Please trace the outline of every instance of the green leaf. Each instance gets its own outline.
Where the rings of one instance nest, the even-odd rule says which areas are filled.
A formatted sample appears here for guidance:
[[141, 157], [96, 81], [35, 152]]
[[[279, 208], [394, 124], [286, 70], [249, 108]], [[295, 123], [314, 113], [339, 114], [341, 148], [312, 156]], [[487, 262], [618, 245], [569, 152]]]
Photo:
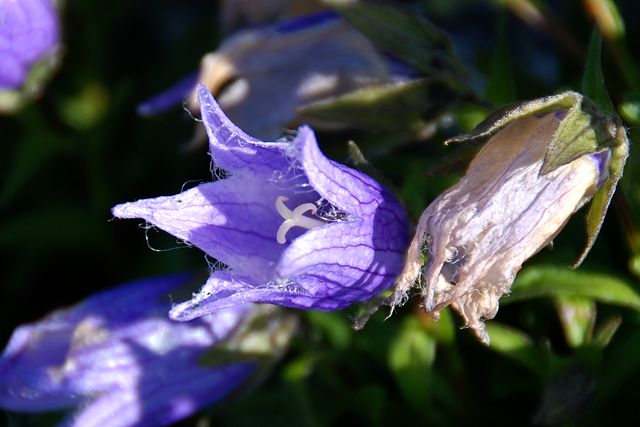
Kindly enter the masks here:
[[436, 341], [420, 325], [416, 317], [409, 317], [402, 327], [399, 335], [394, 339], [389, 348], [388, 363], [405, 398], [417, 412], [427, 416], [431, 400], [431, 369], [435, 359]]
[[633, 257], [629, 260], [629, 268], [632, 273], [638, 277], [640, 277], [640, 255], [635, 255], [631, 256]]
[[515, 84], [511, 56], [508, 48], [507, 19], [506, 10], [501, 12], [498, 30], [498, 43], [493, 55], [492, 64], [485, 91], [485, 98], [494, 105], [503, 105], [513, 102], [517, 99], [515, 92]]
[[285, 365], [282, 371], [282, 375], [287, 381], [294, 382], [302, 382], [313, 372], [314, 368], [318, 361], [318, 356], [307, 352], [306, 354], [301, 355], [290, 361]]
[[548, 366], [547, 358], [541, 349], [534, 345], [530, 337], [521, 331], [495, 321], [486, 322], [486, 330], [490, 338], [490, 349], [497, 352], [542, 376], [547, 371]]
[[617, 331], [622, 322], [621, 316], [615, 315], [608, 318], [605, 322], [598, 326], [594, 332], [593, 337], [592, 344], [600, 348], [608, 346], [611, 340]]
[[590, 298], [603, 303], [612, 304], [631, 308], [640, 311], [640, 292], [629, 283], [619, 278], [606, 274], [582, 271], [576, 271], [565, 268], [551, 266], [528, 267], [518, 275], [513, 285], [511, 294], [500, 301], [503, 305], [534, 298], [565, 296]]
[[591, 99], [604, 111], [611, 114], [615, 111], [606, 87], [602, 70], [601, 61], [602, 39], [597, 27], [593, 29], [587, 55], [587, 59], [583, 75], [581, 89], [583, 94]]
[[596, 318], [596, 306], [593, 300], [587, 298], [572, 296], [559, 296], [555, 298], [555, 304], [563, 329], [566, 341], [570, 347], [575, 348], [580, 347], [590, 342]]
[[618, 107], [621, 117], [627, 122], [631, 124], [636, 126], [640, 125], [640, 92], [629, 92], [624, 94], [623, 101]]
[[351, 342], [353, 332], [348, 322], [340, 313], [313, 311], [307, 311], [305, 314], [312, 327], [325, 333], [332, 345], [337, 349], [344, 349], [348, 347]]
[[591, 1], [590, 4], [593, 13], [605, 37], [611, 39], [622, 39], [626, 33], [624, 21], [615, 3], [615, 0], [598, 0], [596, 1]]

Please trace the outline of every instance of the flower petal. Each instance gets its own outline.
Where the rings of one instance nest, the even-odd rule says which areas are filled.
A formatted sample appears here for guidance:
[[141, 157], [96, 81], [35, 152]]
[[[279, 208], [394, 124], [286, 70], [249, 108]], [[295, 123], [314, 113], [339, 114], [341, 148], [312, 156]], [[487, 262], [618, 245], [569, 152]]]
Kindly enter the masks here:
[[197, 93], [201, 108], [202, 119], [208, 134], [210, 143], [210, 152], [216, 166], [233, 173], [239, 173], [260, 174], [269, 176], [273, 174], [274, 170], [287, 170], [291, 163], [285, 154], [291, 145], [284, 142], [262, 142], [246, 134], [231, 122], [214, 100], [211, 94], [205, 86], [198, 84]]
[[282, 195], [288, 196], [292, 202], [298, 204], [318, 198], [315, 193], [301, 194], [292, 193], [295, 189], [284, 187], [280, 189], [276, 183], [271, 185], [258, 177], [246, 176], [242, 180], [231, 178], [204, 184], [174, 196], [146, 199], [113, 207], [113, 214], [120, 218], [141, 218], [169, 233], [198, 247], [209, 255], [234, 268], [236, 272], [247, 275], [258, 281], [268, 281], [272, 276], [273, 268], [285, 247], [277, 243], [276, 238], [278, 228], [284, 219], [278, 213], [275, 207], [275, 200]]
[[157, 114], [167, 110], [172, 107], [183, 102], [188, 99], [193, 89], [197, 83], [198, 75], [197, 73], [192, 73], [182, 79], [171, 87], [138, 105], [136, 111], [139, 115], [146, 116]]
[[404, 264], [404, 252], [409, 238], [407, 222], [370, 221], [332, 224], [309, 231], [294, 241], [284, 253], [276, 269], [276, 275], [302, 287], [314, 297], [313, 304], [302, 308], [333, 310], [343, 308], [355, 302], [367, 300], [392, 285]]
[[[385, 205], [399, 221], [406, 223], [406, 216], [401, 206], [389, 192], [372, 178], [348, 167], [328, 159], [319, 149], [314, 133], [308, 126], [301, 126], [294, 143], [298, 147], [300, 164], [312, 187], [332, 204], [346, 212], [358, 217], [374, 215], [381, 205]], [[389, 203], [392, 199], [394, 203]]]
[[[128, 325], [145, 315], [149, 316], [153, 311], [165, 312], [168, 300], [164, 304], [157, 298], [167, 295], [171, 290], [184, 283], [192, 275], [178, 274], [139, 281], [97, 294], [72, 308], [55, 312], [40, 322], [19, 327], [13, 334], [0, 359], [0, 407], [24, 411], [35, 411], [54, 408], [63, 408], [77, 403], [80, 398], [77, 394], [78, 391], [65, 375], [66, 364], [69, 354], [84, 346], [101, 347], [100, 341], [106, 338], [105, 331], [113, 331], [124, 325]], [[111, 345], [110, 349], [113, 363], [117, 354], [121, 362], [127, 358], [120, 347]], [[100, 389], [100, 385], [94, 384], [95, 389]]]
[[[254, 283], [249, 278], [236, 275], [229, 271], [218, 271], [213, 273], [199, 292], [190, 300], [174, 306], [169, 314], [172, 319], [180, 321], [187, 321], [229, 307], [250, 302], [265, 303], [297, 308], [324, 308], [317, 305], [319, 299], [329, 299], [326, 293], [317, 296], [302, 288], [297, 284], [284, 279], [272, 281], [268, 283]], [[336, 307], [339, 305], [328, 302], [325, 307]], [[360, 292], [364, 300], [365, 292]], [[325, 285], [321, 283], [320, 290]], [[356, 289], [353, 294], [358, 293]], [[368, 293], [368, 298], [372, 297]]]
[[117, 389], [101, 397], [86, 407], [83, 411], [65, 421], [62, 426], [87, 427], [142, 427], [165, 426], [191, 415], [205, 405], [211, 404], [222, 399], [239, 386], [256, 367], [250, 363], [246, 363], [210, 369], [202, 368], [185, 369], [183, 366], [166, 369], [162, 376], [156, 375], [155, 381], [142, 381], [140, 387], [126, 390]]
[[247, 302], [260, 302], [254, 298], [261, 287], [247, 277], [243, 277], [226, 270], [220, 270], [212, 273], [208, 280], [198, 293], [197, 293], [188, 301], [175, 305], [171, 310], [169, 314], [170, 318], [180, 321], [188, 321], [218, 310]]
[[368, 300], [383, 290], [391, 286], [404, 265], [404, 251], [409, 238], [406, 221], [398, 223], [395, 219], [391, 222], [351, 222], [330, 224], [308, 231], [293, 241], [282, 256], [276, 269], [275, 279], [267, 282], [258, 282], [230, 271], [218, 271], [213, 273], [205, 285], [191, 300], [174, 306], [169, 314], [171, 318], [182, 321], [189, 320], [223, 308], [248, 302], [267, 303], [302, 309], [336, 310], [349, 306], [355, 302]]
[[[154, 385], [157, 389], [173, 383], [166, 378], [172, 377], [174, 370], [188, 372], [201, 368], [203, 376], [211, 372], [198, 366], [197, 360], [208, 348], [229, 337], [252, 309], [250, 305], [238, 306], [203, 317], [194, 322], [176, 323], [166, 317], [169, 301], [157, 299], [159, 295], [164, 295], [184, 283], [185, 275], [173, 275], [140, 281], [98, 294], [71, 308], [53, 313], [38, 323], [22, 326], [15, 331], [0, 360], [0, 408], [22, 411], [38, 411], [70, 407], [97, 394], [107, 393], [115, 389], [122, 391]], [[187, 388], [182, 393], [191, 393]]]

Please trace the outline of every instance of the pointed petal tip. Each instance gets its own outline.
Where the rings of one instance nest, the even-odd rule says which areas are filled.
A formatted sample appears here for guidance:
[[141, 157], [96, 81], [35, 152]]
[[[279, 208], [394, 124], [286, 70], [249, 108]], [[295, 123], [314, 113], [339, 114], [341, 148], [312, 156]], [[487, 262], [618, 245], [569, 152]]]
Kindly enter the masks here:
[[169, 312], [169, 319], [180, 322], [187, 322], [199, 317], [199, 316], [190, 300], [182, 303], [177, 304], [172, 307]]
[[111, 209], [111, 212], [114, 217], [124, 219], [139, 218], [145, 214], [147, 210], [145, 209], [141, 209], [140, 204], [136, 202], [130, 202], [128, 203], [118, 204]]
[[215, 103], [215, 101], [213, 97], [206, 86], [205, 85], [201, 83], [197, 83], [196, 88], [196, 92], [201, 106], [207, 103]]
[[308, 125], [304, 124], [304, 125], [299, 126], [296, 136], [294, 140], [294, 144], [300, 144], [304, 145], [309, 144], [313, 144], [318, 147], [315, 131]]

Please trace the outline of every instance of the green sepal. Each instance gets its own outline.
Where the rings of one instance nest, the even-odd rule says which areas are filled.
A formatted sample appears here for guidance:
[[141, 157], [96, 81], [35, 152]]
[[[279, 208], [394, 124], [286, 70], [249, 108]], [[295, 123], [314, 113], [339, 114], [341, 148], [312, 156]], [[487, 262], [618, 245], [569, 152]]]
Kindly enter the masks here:
[[593, 153], [610, 147], [614, 145], [615, 134], [616, 128], [611, 120], [606, 117], [595, 105], [592, 101], [579, 95], [579, 99], [568, 111], [566, 116], [559, 124], [549, 144], [540, 173], [542, 175], [549, 173], [561, 166], [569, 163], [584, 155]]
[[617, 125], [600, 111], [591, 100], [574, 91], [568, 91], [559, 94], [534, 100], [510, 104], [492, 113], [473, 130], [469, 133], [454, 137], [445, 141], [445, 146], [453, 143], [466, 142], [488, 138], [502, 129], [513, 121], [535, 114], [542, 114], [555, 111], [567, 111], [565, 116], [560, 122], [554, 134], [549, 142], [540, 174], [544, 175], [584, 155], [607, 149], [615, 145]]
[[426, 80], [416, 80], [407, 82], [374, 86], [350, 92], [344, 95], [306, 105], [297, 111], [300, 115], [313, 121], [342, 125], [361, 129], [394, 131], [399, 129], [408, 130], [412, 133], [418, 133], [429, 124], [422, 117], [427, 113], [431, 106], [429, 102], [430, 86]]
[[554, 111], [567, 110], [579, 103], [583, 97], [579, 93], [572, 91], [569, 91], [533, 100], [514, 103], [504, 106], [488, 115], [475, 129], [468, 133], [453, 137], [444, 142], [445, 145], [456, 143], [469, 142], [486, 139], [499, 131], [513, 121], [523, 118], [532, 114], [541, 114]]
[[436, 27], [423, 16], [416, 13], [410, 13], [396, 6], [377, 4], [366, 1], [348, 0], [322, 0], [329, 6], [337, 11], [376, 45], [381, 50], [392, 54], [420, 72], [434, 80], [445, 81], [462, 89], [466, 87], [466, 70], [463, 64], [454, 56], [451, 42], [445, 32]]
[[616, 125], [616, 134], [614, 146], [611, 151], [611, 157], [608, 168], [608, 176], [601, 188], [595, 194], [590, 205], [586, 220], [587, 238], [587, 243], [583, 251], [572, 268], [578, 268], [586, 257], [595, 242], [604, 221], [604, 218], [616, 189], [618, 182], [622, 176], [625, 163], [629, 153], [629, 142], [623, 125], [619, 121]]

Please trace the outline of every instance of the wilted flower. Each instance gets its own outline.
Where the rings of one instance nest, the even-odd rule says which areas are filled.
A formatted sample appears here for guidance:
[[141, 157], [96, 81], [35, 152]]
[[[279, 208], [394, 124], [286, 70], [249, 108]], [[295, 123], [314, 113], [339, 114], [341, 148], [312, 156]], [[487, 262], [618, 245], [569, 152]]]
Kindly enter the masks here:
[[[217, 98], [226, 114], [240, 127], [251, 135], [266, 140], [280, 138], [284, 127], [299, 125], [298, 109], [307, 104], [356, 90], [363, 87], [389, 82], [394, 79], [392, 64], [378, 52], [368, 40], [350, 25], [333, 13], [327, 12], [283, 22], [277, 26], [244, 31], [227, 38], [215, 52], [208, 54], [203, 58], [199, 77], [186, 79], [172, 89], [141, 105], [138, 110], [143, 114], [151, 114], [187, 97], [197, 80], [204, 84]], [[195, 112], [198, 108], [195, 91], [189, 105]], [[325, 127], [336, 127], [329, 122], [313, 123]]]
[[460, 141], [493, 135], [472, 161], [464, 177], [456, 184], [437, 198], [422, 214], [409, 254], [407, 267], [396, 291], [395, 303], [399, 303], [408, 289], [419, 276], [423, 255], [427, 257], [424, 275], [424, 304], [427, 311], [436, 312], [449, 305], [460, 313], [468, 325], [485, 342], [489, 342], [481, 319], [492, 319], [498, 311], [498, 299], [509, 291], [516, 274], [526, 260], [551, 242], [567, 222], [571, 215], [601, 190], [589, 214], [589, 242], [581, 261], [595, 238], [626, 158], [627, 143], [623, 127], [606, 118], [586, 99], [573, 91], [563, 94], [526, 103], [496, 113], [469, 135], [454, 139]]
[[[6, 0], [0, 0], [0, 110], [11, 110], [18, 106], [22, 95], [13, 91], [22, 88], [36, 65], [48, 63], [44, 68], [50, 68], [56, 61], [56, 55], [59, 42], [59, 24], [56, 9], [52, 0], [32, 0], [28, 1]], [[27, 91], [32, 92], [37, 90], [39, 83], [34, 81]], [[41, 80], [41, 75], [46, 73], [40, 72], [37, 80]]]
[[241, 305], [206, 316], [191, 322], [173, 322], [165, 316], [169, 305], [167, 294], [185, 283], [186, 275], [174, 275], [139, 281], [94, 295], [73, 307], [55, 312], [38, 322], [21, 326], [15, 330], [0, 360], [0, 407], [7, 410], [33, 412], [81, 407], [62, 425], [86, 426], [154, 426], [167, 425], [192, 414], [203, 406], [220, 400], [244, 383], [257, 367], [257, 361], [246, 359], [218, 364], [207, 364], [201, 360], [215, 346], [224, 345], [245, 327], [257, 306]]
[[336, 310], [357, 302], [368, 300], [391, 285], [402, 268], [408, 239], [408, 226], [405, 212], [393, 195], [370, 177], [326, 158], [320, 151], [312, 130], [306, 126], [300, 127], [294, 141], [263, 142], [249, 136], [232, 124], [203, 85], [198, 90], [203, 122], [210, 138], [210, 152], [216, 166], [231, 174], [228, 178], [206, 183], [174, 196], [143, 200], [116, 206], [112, 212], [119, 218], [141, 218], [202, 250], [230, 267], [230, 270], [214, 271], [202, 290], [189, 301], [175, 306], [170, 315], [177, 319], [190, 319], [218, 309], [250, 301], [307, 309]]

